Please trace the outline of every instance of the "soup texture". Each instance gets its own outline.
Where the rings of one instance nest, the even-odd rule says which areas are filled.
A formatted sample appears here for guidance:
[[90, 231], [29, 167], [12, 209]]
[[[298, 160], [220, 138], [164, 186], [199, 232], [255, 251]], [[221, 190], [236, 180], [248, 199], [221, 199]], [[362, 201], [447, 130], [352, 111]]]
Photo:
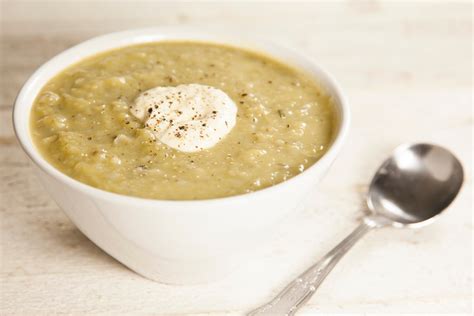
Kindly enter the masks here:
[[[259, 53], [240, 48], [200, 42], [170, 42], [150, 43], [125, 47], [95, 55], [69, 67], [50, 80], [37, 96], [31, 111], [31, 133], [35, 144], [46, 160], [66, 175], [97, 188], [121, 194], [154, 199], [179, 200], [207, 199], [237, 195], [275, 185], [300, 173], [313, 164], [324, 154], [331, 142], [334, 124], [334, 109], [332, 99], [316, 81], [305, 73]], [[130, 109], [139, 94], [151, 88], [197, 83], [217, 88], [225, 92], [237, 106], [236, 124], [229, 133], [213, 147], [192, 153], [179, 151], [161, 143], [144, 124], [130, 113]]]

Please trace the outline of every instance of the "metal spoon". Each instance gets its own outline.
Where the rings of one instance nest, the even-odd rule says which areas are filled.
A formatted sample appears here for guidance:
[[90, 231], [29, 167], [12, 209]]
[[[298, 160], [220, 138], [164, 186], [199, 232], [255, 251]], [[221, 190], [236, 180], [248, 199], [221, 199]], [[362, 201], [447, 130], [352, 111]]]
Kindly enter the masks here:
[[249, 315], [292, 315], [307, 302], [336, 264], [355, 243], [370, 230], [388, 226], [417, 228], [431, 223], [454, 199], [458, 193], [463, 183], [463, 169], [461, 164], [455, 156], [447, 150], [439, 146], [427, 144], [406, 144], [398, 147], [390, 158], [381, 165], [371, 182], [367, 202], [370, 212], [356, 229], [318, 262], [292, 282], [277, 296], [271, 301], [248, 314]]

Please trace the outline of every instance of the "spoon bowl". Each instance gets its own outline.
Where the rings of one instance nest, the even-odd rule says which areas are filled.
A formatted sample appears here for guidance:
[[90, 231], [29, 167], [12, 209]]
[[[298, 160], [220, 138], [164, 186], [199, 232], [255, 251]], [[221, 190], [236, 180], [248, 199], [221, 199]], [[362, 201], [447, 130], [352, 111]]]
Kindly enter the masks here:
[[384, 219], [387, 224], [397, 227], [403, 227], [408, 226], [413, 227], [427, 225], [444, 210], [445, 210], [454, 199], [462, 186], [463, 180], [463, 168], [458, 159], [450, 152], [440, 146], [420, 143], [421, 144], [407, 144], [399, 146], [394, 152], [392, 156], [385, 161], [377, 171], [370, 185], [367, 203], [371, 212]]

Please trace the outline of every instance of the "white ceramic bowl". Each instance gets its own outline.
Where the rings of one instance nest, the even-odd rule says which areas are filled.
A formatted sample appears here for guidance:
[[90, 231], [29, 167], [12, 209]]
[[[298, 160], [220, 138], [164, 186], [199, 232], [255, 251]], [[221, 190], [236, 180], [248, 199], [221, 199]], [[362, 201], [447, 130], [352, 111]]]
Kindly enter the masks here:
[[[166, 283], [185, 284], [207, 282], [223, 276], [245, 260], [245, 252], [254, 248], [260, 241], [264, 241], [273, 224], [289, 214], [312, 188], [320, 181], [340, 150], [347, 133], [349, 124], [349, 111], [346, 99], [335, 80], [312, 61], [294, 51], [261, 41], [250, 42], [216, 35], [203, 34], [181, 29], [156, 28], [135, 30], [109, 34], [86, 41], [61, 53], [44, 64], [26, 82], [15, 101], [13, 118], [16, 134], [23, 148], [35, 165], [42, 183], [51, 196], [83, 233], [106, 252], [136, 272], [150, 279]], [[230, 44], [264, 52], [297, 67], [303, 68], [321, 82], [334, 98], [339, 122], [336, 135], [330, 148], [320, 160], [301, 174], [280, 184], [253, 193], [217, 199], [192, 201], [172, 201], [144, 199], [107, 192], [79, 182], [58, 171], [43, 158], [33, 144], [30, 134], [30, 110], [35, 98], [43, 86], [55, 75], [68, 66], [96, 53], [115, 48], [139, 43], [169, 40], [198, 40]]]

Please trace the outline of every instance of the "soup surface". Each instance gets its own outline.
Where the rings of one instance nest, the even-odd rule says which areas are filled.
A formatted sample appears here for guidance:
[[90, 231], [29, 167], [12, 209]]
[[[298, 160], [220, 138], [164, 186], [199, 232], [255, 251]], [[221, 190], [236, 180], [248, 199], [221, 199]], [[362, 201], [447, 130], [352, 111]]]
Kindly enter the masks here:
[[[98, 54], [71, 66], [50, 80], [39, 94], [32, 108], [31, 119], [31, 131], [34, 142], [44, 157], [59, 170], [77, 180], [101, 189], [127, 195], [156, 199], [183, 200], [215, 198], [240, 194], [257, 190], [279, 183], [298, 174], [316, 162], [325, 152], [331, 141], [334, 119], [332, 98], [314, 80], [304, 73], [261, 54], [239, 48], [208, 43], [169, 41], [130, 46]], [[161, 143], [143, 123], [130, 113], [130, 108], [139, 94], [151, 88], [197, 83], [217, 88], [225, 92], [237, 106], [236, 124], [229, 133], [213, 147], [195, 152], [182, 152]]]

